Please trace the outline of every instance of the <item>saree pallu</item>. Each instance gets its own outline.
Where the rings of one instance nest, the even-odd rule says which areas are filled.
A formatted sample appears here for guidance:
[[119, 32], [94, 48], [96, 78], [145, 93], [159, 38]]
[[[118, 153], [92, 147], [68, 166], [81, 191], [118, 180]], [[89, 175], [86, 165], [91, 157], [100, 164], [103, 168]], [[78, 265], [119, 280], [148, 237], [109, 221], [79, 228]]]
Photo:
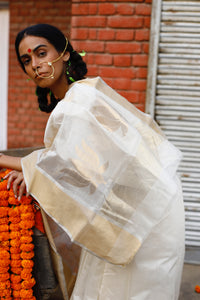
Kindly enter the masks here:
[[[78, 276], [71, 299], [75, 300], [146, 299], [177, 299], [184, 254], [184, 217], [182, 196], [180, 183], [176, 173], [181, 157], [181, 152], [169, 142], [155, 122], [147, 115], [137, 109], [103, 82], [100, 77], [92, 79], [87, 79], [76, 82], [71, 85], [63, 100], [61, 100], [51, 114], [47, 124], [44, 139], [45, 149], [34, 152], [22, 160], [23, 171], [28, 191], [39, 203], [49, 220], [46, 224], [49, 234], [50, 243], [60, 259], [59, 269], [61, 270], [67, 255], [67, 249], [71, 249], [73, 244], [78, 245], [83, 249], [79, 268]], [[160, 290], [164, 283], [168, 282], [169, 292]], [[60, 280], [64, 282], [65, 273], [63, 268], [62, 275]], [[63, 282], [63, 293], [68, 297]], [[153, 275], [153, 269], [159, 270], [160, 266], [160, 271]], [[116, 296], [125, 288], [126, 292], [121, 292], [121, 296]], [[88, 281], [83, 280], [87, 274]], [[148, 287], [144, 289], [144, 281]], [[114, 288], [117, 283], [119, 287]]]

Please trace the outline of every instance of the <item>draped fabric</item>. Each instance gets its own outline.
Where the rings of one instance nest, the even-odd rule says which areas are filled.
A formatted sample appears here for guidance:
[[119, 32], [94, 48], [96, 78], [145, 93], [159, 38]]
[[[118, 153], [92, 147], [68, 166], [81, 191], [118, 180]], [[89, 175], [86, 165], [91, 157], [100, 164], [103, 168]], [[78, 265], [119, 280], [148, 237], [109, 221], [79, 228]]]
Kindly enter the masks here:
[[[22, 160], [23, 172], [28, 190], [39, 203], [47, 216], [55, 226], [49, 226], [49, 233], [52, 237], [53, 248], [58, 252], [64, 262], [67, 249], [71, 249], [73, 243], [80, 246], [82, 250], [78, 276], [71, 299], [75, 300], [146, 299], [177, 299], [184, 254], [184, 221], [183, 204], [180, 183], [176, 173], [182, 154], [168, 141], [154, 121], [147, 115], [137, 109], [103, 82], [100, 77], [92, 79], [86, 79], [73, 83], [63, 99], [57, 105], [51, 114], [47, 124], [44, 139], [45, 149], [34, 152]], [[159, 272], [152, 276], [154, 268]], [[169, 286], [166, 293], [166, 281]]]

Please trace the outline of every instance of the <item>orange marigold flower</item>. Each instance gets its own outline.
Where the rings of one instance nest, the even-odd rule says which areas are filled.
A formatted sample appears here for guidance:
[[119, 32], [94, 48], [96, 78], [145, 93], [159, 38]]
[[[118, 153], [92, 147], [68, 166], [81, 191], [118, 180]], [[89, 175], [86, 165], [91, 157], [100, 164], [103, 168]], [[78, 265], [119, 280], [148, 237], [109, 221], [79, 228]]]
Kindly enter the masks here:
[[4, 289], [6, 290], [2, 291], [3, 293], [2, 297], [3, 295], [3, 299], [10, 299], [11, 295], [11, 289]]
[[4, 249], [0, 249], [0, 258], [3, 259], [9, 259], [10, 257], [10, 253]]
[[21, 283], [11, 283], [11, 288], [14, 290], [20, 290], [22, 287]]
[[7, 189], [5, 190], [0, 190], [0, 199], [3, 200], [7, 200], [9, 196], [9, 193]]
[[33, 258], [34, 256], [34, 251], [26, 252], [22, 251], [21, 254], [20, 253], [22, 259], [28, 260]]
[[1, 273], [0, 276], [0, 282], [2, 282], [6, 281], [10, 278], [10, 274], [7, 272], [5, 273]]
[[18, 268], [21, 267], [21, 260], [11, 260], [10, 265], [10, 266], [14, 268]]
[[23, 289], [30, 289], [34, 286], [36, 282], [34, 278], [30, 278], [32, 279], [22, 281], [21, 285]]
[[20, 259], [21, 259], [20, 254], [21, 253], [11, 253], [11, 259], [15, 259], [13, 260], [17, 259], [15, 260]]
[[12, 217], [16, 217], [20, 216], [20, 211], [19, 206], [13, 206], [9, 208], [8, 215]]
[[[27, 268], [31, 270], [32, 269], [34, 265], [34, 264], [33, 260], [24, 260], [26, 259], [22, 260], [22, 262], [21, 263], [23, 268]], [[33, 271], [29, 271], [31, 272]]]
[[8, 200], [4, 200], [0, 199], [0, 206], [3, 207], [8, 207]]
[[7, 217], [8, 213], [8, 207], [0, 207], [0, 218], [5, 217]]
[[20, 223], [21, 219], [18, 215], [18, 217], [15, 217], [9, 216], [9, 220], [10, 222], [15, 224]]
[[11, 271], [12, 273], [18, 275], [20, 275], [22, 271], [22, 268], [20, 267], [15, 267], [17, 268], [13, 267], [12, 266]]
[[17, 274], [11, 274], [10, 279], [12, 283], [20, 283], [21, 281], [21, 276]]
[[18, 206], [20, 203], [17, 198], [16, 199], [13, 193], [13, 196], [9, 196], [8, 201], [8, 202], [10, 205], [14, 205]]
[[22, 271], [22, 276], [26, 274], [30, 274], [28, 275], [33, 276], [31, 275], [32, 271], [32, 268], [24, 268]]
[[24, 270], [23, 269], [20, 275], [23, 280], [30, 280], [32, 277], [32, 273], [30, 272], [31, 273], [26, 273], [25, 270], [28, 270], [26, 269]]
[[9, 250], [10, 241], [8, 240], [2, 240], [4, 241], [0, 241], [0, 249], [2, 249], [2, 248], [6, 250]]
[[10, 280], [6, 280], [8, 281], [0, 282], [0, 290], [3, 290], [11, 288], [10, 287]]
[[32, 203], [32, 197], [31, 196], [27, 197], [26, 196], [22, 196], [20, 201], [22, 205], [23, 204], [27, 204], [25, 205], [30, 204]]
[[8, 272], [9, 268], [9, 266], [4, 267], [0, 266], [0, 273], [4, 273]]
[[0, 191], [8, 190], [7, 189], [7, 182], [9, 181], [6, 180], [4, 180], [0, 182]]
[[21, 218], [23, 221], [28, 220], [34, 220], [35, 217], [33, 212], [30, 212], [26, 213], [21, 213]]
[[0, 259], [0, 266], [2, 267], [6, 267], [10, 265], [10, 259]]
[[20, 245], [20, 249], [23, 251], [28, 252], [32, 251], [34, 248], [34, 244], [30, 243], [31, 244], [22, 244]]
[[21, 231], [20, 231], [22, 236], [32, 236], [33, 234], [33, 230], [29, 229], [21, 229]]
[[8, 224], [9, 219], [7, 218], [9, 217], [2, 217], [4, 218], [0, 218], [0, 225], [7, 224]]
[[31, 243], [33, 239], [32, 240], [32, 236], [21, 236], [20, 239], [21, 243], [26, 244], [27, 244]]
[[21, 252], [20, 248], [18, 247], [10, 247], [10, 253], [12, 254], [16, 254]]
[[200, 286], [198, 285], [195, 286], [195, 291], [196, 293], [200, 293]]
[[20, 223], [20, 227], [23, 229], [30, 229], [35, 225], [35, 221], [33, 220], [24, 220], [23, 222], [23, 219]]
[[21, 213], [24, 213], [33, 212], [33, 208], [32, 205], [28, 204], [29, 205], [23, 204], [22, 205], [21, 203], [20, 208]]
[[8, 241], [9, 239], [9, 231], [5, 232], [0, 232], [0, 242], [4, 241]]
[[20, 231], [10, 231], [10, 239], [20, 239], [21, 235]]
[[13, 231], [19, 231], [21, 229], [19, 225], [19, 223], [13, 224], [12, 222], [10, 225], [10, 230]]
[[22, 299], [25, 298], [29, 298], [33, 296], [33, 290], [31, 289], [21, 289], [20, 294], [20, 295]]
[[0, 232], [8, 232], [9, 230], [9, 225], [7, 224], [1, 224], [0, 227]]
[[21, 244], [20, 241], [20, 239], [19, 238], [15, 238], [15, 239], [10, 240], [10, 243], [11, 247], [15, 247], [19, 248]]
[[14, 290], [12, 291], [13, 295], [14, 298], [21, 297], [20, 292], [22, 290]]

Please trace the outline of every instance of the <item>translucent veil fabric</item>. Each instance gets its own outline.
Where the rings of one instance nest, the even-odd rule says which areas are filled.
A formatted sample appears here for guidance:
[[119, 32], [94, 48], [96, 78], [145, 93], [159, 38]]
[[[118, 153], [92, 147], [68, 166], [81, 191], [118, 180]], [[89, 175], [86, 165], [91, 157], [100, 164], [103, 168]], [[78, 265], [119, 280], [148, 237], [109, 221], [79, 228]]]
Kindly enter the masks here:
[[54, 243], [62, 257], [65, 257], [65, 246], [71, 247], [72, 242], [96, 256], [112, 264], [124, 266], [129, 264], [151, 232], [160, 221], [173, 204], [173, 200], [181, 193], [177, 182], [176, 171], [181, 158], [181, 152], [168, 141], [154, 121], [147, 115], [137, 109], [103, 82], [100, 77], [92, 79], [85, 79], [72, 84], [64, 99], [60, 101], [52, 113], [48, 121], [45, 133], [45, 149], [33, 153], [22, 160], [24, 175], [28, 190], [39, 203], [44, 211], [57, 226], [51, 226], [50, 230]]

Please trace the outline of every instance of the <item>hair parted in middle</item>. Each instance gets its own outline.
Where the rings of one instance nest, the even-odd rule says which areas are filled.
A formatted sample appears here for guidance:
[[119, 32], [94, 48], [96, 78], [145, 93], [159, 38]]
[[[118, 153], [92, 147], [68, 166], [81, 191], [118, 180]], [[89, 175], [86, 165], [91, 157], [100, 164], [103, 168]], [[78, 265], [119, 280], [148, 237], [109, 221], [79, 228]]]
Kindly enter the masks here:
[[[54, 46], [58, 53], [62, 53], [66, 46], [66, 38], [64, 34], [56, 27], [52, 25], [46, 24], [37, 24], [28, 27], [19, 32], [16, 38], [15, 43], [15, 48], [18, 60], [24, 72], [26, 73], [24, 65], [21, 60], [19, 52], [19, 46], [21, 41], [27, 36], [35, 36], [44, 38], [50, 43]], [[87, 73], [87, 68], [86, 64], [83, 60], [81, 55], [74, 50], [70, 42], [68, 41], [66, 50], [70, 55], [69, 59], [66, 63], [66, 76], [69, 85], [74, 82], [86, 78], [84, 77]], [[36, 94], [38, 97], [39, 106], [40, 110], [44, 111], [48, 113], [52, 111], [57, 104], [60, 99], [56, 99], [52, 92], [51, 93], [49, 88], [42, 88], [38, 86], [36, 88]], [[50, 104], [48, 104], [48, 94], [50, 97]]]

